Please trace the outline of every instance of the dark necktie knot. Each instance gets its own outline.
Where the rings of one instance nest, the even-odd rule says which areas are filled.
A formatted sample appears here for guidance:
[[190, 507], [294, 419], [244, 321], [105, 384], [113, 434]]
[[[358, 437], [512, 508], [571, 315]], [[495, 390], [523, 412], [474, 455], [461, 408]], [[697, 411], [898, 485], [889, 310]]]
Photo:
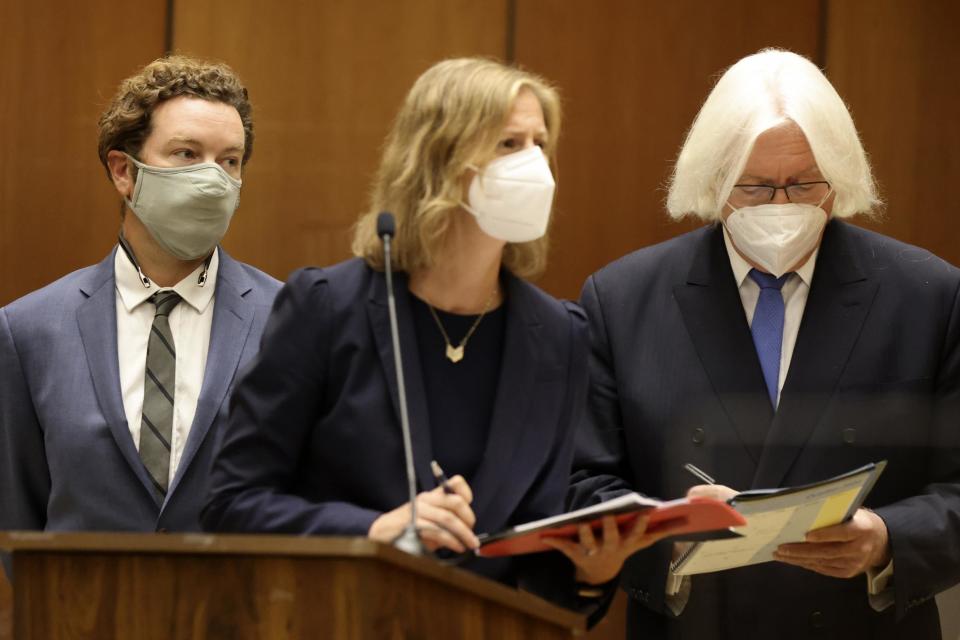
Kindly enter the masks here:
[[790, 273], [785, 274], [778, 278], [774, 277], [772, 274], [761, 272], [756, 269], [751, 269], [748, 274], [751, 279], [762, 289], [770, 289], [781, 290]]
[[168, 316], [173, 309], [182, 299], [176, 291], [170, 290], [156, 292], [150, 297], [149, 301], [153, 303], [156, 307], [156, 315], [161, 316]]

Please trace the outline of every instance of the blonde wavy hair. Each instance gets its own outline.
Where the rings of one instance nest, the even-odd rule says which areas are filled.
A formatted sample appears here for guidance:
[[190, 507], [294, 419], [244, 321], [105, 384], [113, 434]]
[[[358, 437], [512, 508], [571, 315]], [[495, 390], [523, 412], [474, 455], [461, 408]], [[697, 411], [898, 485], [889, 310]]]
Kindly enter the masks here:
[[[396, 234], [392, 247], [395, 268], [410, 272], [431, 266], [450, 229], [453, 211], [461, 207], [463, 178], [470, 166], [484, 166], [495, 157], [498, 142], [518, 94], [524, 87], [533, 92], [541, 105], [548, 134], [543, 150], [556, 177], [556, 145], [560, 130], [561, 111], [558, 93], [547, 81], [529, 72], [484, 58], [459, 58], [438, 62], [419, 77], [407, 95], [387, 137], [378, 172], [372, 186], [369, 209], [361, 215], [355, 227], [352, 250], [374, 269], [383, 270], [383, 245], [376, 234], [376, 216], [383, 211], [393, 212], [396, 222]], [[506, 244], [503, 257], [503, 265], [517, 276], [530, 278], [545, 270], [548, 241], [545, 237], [531, 242]]]
[[116, 149], [138, 158], [143, 144], [151, 130], [151, 116], [158, 104], [179, 96], [188, 96], [227, 104], [235, 108], [240, 116], [245, 136], [242, 164], [246, 164], [252, 154], [254, 135], [251, 105], [247, 90], [233, 70], [227, 65], [181, 55], [171, 55], [153, 61], [138, 72], [122, 81], [115, 95], [99, 119], [98, 151], [101, 162], [110, 176], [107, 153]]

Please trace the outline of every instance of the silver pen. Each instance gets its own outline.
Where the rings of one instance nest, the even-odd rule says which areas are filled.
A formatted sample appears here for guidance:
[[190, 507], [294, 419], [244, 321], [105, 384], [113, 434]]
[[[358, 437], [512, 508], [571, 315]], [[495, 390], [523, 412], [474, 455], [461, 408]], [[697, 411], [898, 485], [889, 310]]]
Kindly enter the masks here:
[[706, 483], [711, 485], [716, 484], [715, 480], [703, 471], [694, 465], [690, 463], [686, 463], [683, 468], [690, 473]]

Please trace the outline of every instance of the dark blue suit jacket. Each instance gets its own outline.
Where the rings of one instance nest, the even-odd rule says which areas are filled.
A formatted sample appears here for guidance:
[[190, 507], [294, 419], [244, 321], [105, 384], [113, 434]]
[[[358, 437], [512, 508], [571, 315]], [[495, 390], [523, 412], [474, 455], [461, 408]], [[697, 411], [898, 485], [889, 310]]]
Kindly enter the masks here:
[[[307, 269], [294, 273], [279, 295], [266, 330], [261, 351], [233, 397], [231, 418], [213, 470], [213, 493], [202, 520], [210, 530], [365, 536], [376, 517], [408, 501], [384, 275], [356, 259], [326, 269]], [[561, 512], [568, 484], [574, 424], [580, 419], [586, 390], [586, 322], [577, 305], [555, 301], [532, 285], [505, 273], [504, 280], [508, 303], [501, 371], [486, 449], [472, 485], [477, 532], [489, 532]], [[405, 274], [396, 277], [396, 299], [417, 480], [421, 491], [434, 488], [429, 420]], [[512, 561], [480, 560], [467, 567], [507, 583], [522, 581]]]
[[194, 420], [175, 478], [164, 502], [159, 501], [133, 442], [124, 412], [119, 373], [113, 252], [99, 264], [75, 272], [0, 309], [0, 530], [33, 529], [61, 531], [92, 530], [135, 531], [199, 531], [199, 514], [208, 490], [209, 472], [218, 428], [226, 421], [228, 398], [238, 368], [253, 357], [279, 282], [256, 269], [233, 260], [221, 248], [208, 358]]
[[836, 220], [826, 228], [790, 367], [776, 414], [771, 407], [719, 226], [707, 227], [621, 258], [593, 275], [585, 284], [581, 301], [589, 316], [592, 348], [588, 419], [579, 441], [572, 499], [578, 506], [632, 488], [666, 498], [680, 497], [696, 481], [681, 468], [688, 461], [735, 489], [793, 486], [824, 479], [874, 460], [890, 462], [866, 503], [887, 523], [894, 562], [895, 605], [879, 614], [869, 607], [864, 576], [842, 581], [776, 563], [693, 577], [690, 601], [678, 620], [667, 615], [663, 598], [670, 545], [638, 553], [625, 566], [621, 583], [630, 596], [630, 622], [641, 637], [752, 638], [939, 638], [935, 593], [960, 580], [960, 270], [923, 250]]

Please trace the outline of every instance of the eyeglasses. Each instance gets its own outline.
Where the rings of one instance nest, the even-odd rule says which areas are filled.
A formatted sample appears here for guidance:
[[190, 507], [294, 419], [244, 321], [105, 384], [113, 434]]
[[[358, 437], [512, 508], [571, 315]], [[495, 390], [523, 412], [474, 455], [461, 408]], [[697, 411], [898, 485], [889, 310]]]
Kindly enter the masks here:
[[734, 185], [730, 200], [742, 206], [765, 204], [774, 200], [777, 190], [783, 190], [789, 202], [804, 204], [818, 204], [826, 197], [830, 190], [830, 184], [825, 181], [816, 181], [778, 186], [772, 185], [766, 185], [740, 184]]

